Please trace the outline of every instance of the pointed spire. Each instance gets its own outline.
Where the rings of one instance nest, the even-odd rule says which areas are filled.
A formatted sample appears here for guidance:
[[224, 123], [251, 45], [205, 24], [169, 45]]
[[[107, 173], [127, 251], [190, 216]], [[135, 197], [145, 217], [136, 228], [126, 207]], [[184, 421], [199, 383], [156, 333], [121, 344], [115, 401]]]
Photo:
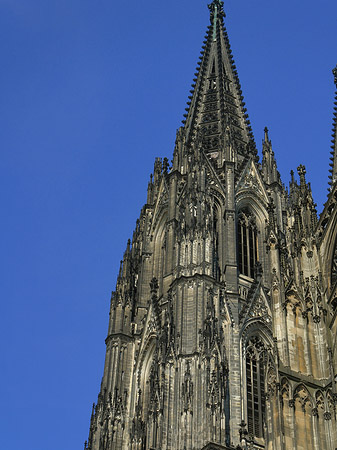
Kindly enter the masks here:
[[265, 127], [264, 130], [264, 142], [271, 142], [269, 141], [269, 137], [268, 133], [269, 131], [267, 127]]
[[280, 175], [278, 171], [274, 153], [272, 149], [272, 144], [269, 138], [269, 131], [267, 127], [265, 127], [264, 132], [264, 138], [262, 142], [262, 147], [263, 145], [262, 152], [263, 156], [262, 163], [262, 169], [265, 181], [269, 184], [277, 182], [281, 183]]
[[207, 31], [192, 86], [183, 122], [187, 146], [191, 146], [197, 142], [204, 151], [212, 157], [224, 150], [225, 132], [229, 126], [232, 139], [231, 143], [237, 155], [238, 164], [246, 158], [256, 154], [256, 148], [250, 124], [243, 99], [241, 87], [232, 55], [227, 32], [224, 25], [225, 13], [223, 7], [223, 1], [215, 0], [208, 5], [210, 12], [210, 25]]
[[292, 170], [290, 171], [291, 179], [291, 184], [295, 184], [295, 182], [294, 171]]
[[329, 178], [329, 185], [331, 190], [337, 178], [337, 65], [332, 71], [334, 78], [334, 82], [336, 86], [336, 89], [334, 105], [333, 121], [331, 147], [330, 169], [329, 172], [330, 173]]

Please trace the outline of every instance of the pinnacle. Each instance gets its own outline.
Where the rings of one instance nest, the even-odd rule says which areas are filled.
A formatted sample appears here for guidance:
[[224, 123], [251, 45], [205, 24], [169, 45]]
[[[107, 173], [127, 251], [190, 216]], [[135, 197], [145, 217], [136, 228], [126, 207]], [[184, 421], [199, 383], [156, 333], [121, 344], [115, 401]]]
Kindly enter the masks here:
[[265, 127], [264, 130], [264, 138], [265, 142], [268, 142], [269, 140], [269, 131], [267, 127]]

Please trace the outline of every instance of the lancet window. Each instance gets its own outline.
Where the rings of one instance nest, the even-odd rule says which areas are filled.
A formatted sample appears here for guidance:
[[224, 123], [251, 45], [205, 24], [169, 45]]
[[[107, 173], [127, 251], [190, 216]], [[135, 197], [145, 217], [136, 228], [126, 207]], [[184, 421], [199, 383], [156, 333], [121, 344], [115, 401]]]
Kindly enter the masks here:
[[246, 375], [247, 397], [247, 422], [249, 434], [257, 438], [264, 438], [265, 407], [265, 369], [267, 362], [267, 354], [263, 343], [259, 337], [255, 336], [248, 341], [246, 348]]
[[254, 278], [254, 269], [256, 264], [258, 260], [258, 250], [257, 229], [255, 219], [253, 215], [248, 211], [241, 211], [238, 220], [238, 255], [239, 271], [240, 273], [249, 277]]

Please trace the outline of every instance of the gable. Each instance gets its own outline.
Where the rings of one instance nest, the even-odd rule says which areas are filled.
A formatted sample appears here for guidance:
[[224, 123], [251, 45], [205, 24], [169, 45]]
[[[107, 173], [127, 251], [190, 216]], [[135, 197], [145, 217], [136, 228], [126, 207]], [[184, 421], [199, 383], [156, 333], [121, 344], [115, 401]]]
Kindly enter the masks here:
[[247, 163], [240, 177], [236, 187], [236, 198], [243, 196], [249, 193], [251, 195], [257, 196], [261, 200], [262, 200], [266, 206], [269, 202], [268, 195], [262, 178], [253, 160], [251, 158]]

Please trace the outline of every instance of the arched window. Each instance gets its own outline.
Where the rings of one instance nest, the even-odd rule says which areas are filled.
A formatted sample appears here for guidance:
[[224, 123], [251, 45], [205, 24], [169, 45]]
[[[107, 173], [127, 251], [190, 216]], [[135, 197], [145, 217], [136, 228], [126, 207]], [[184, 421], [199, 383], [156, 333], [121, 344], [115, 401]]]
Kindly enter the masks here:
[[238, 255], [239, 271], [240, 273], [254, 279], [254, 269], [256, 264], [258, 260], [258, 250], [257, 229], [254, 217], [247, 211], [241, 211], [239, 215], [238, 222]]
[[265, 370], [267, 357], [265, 348], [260, 338], [254, 335], [248, 342], [246, 348], [246, 372], [247, 394], [247, 416], [248, 432], [253, 436], [259, 438], [264, 438], [265, 406]]

